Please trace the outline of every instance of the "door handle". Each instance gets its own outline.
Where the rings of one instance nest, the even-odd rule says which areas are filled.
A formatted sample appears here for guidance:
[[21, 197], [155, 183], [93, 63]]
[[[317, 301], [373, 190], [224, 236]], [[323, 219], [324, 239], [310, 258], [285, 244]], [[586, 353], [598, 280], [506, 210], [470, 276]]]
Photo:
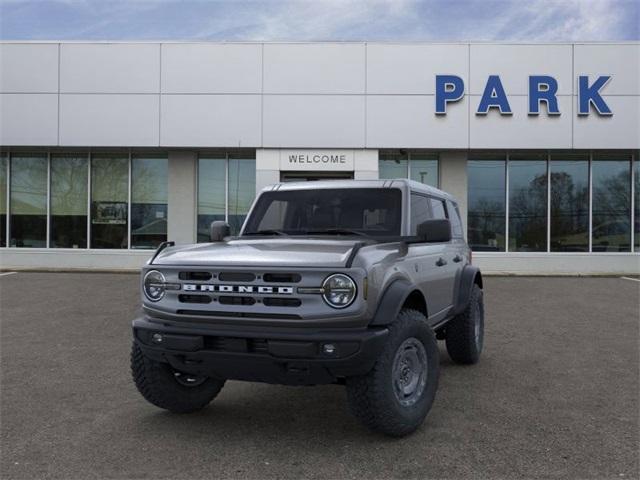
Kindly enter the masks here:
[[445, 258], [440, 257], [436, 262], [436, 266], [440, 267], [446, 265], [447, 263], [447, 261], [443, 259]]
[[453, 259], [453, 262], [458, 263], [462, 261], [463, 259], [460, 255], [456, 255]]

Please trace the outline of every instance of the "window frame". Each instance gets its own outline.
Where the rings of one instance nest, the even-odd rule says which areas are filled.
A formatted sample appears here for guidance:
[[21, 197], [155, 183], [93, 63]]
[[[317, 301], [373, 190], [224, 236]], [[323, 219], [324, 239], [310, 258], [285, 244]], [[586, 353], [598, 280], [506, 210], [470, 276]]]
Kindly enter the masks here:
[[[640, 151], [627, 149], [613, 152], [628, 157], [630, 186], [630, 203], [629, 207], [630, 223], [630, 249], [627, 251], [593, 252], [593, 168], [594, 156], [610, 153], [610, 149], [584, 150], [530, 150], [529, 152], [545, 153], [547, 184], [546, 236], [547, 240], [546, 250], [535, 252], [522, 252], [509, 250], [509, 224], [510, 204], [509, 200], [510, 188], [509, 179], [510, 163], [519, 161], [510, 159], [513, 154], [520, 155], [528, 150], [517, 150], [495, 151], [504, 156], [505, 166], [504, 172], [505, 178], [505, 210], [504, 214], [505, 236], [505, 250], [498, 252], [475, 252], [490, 255], [513, 254], [542, 255], [546, 254], [555, 255], [593, 255], [624, 255], [640, 252], [640, 248], [635, 248], [635, 210], [640, 207], [635, 204], [635, 191], [634, 170], [635, 166], [640, 160]], [[551, 236], [551, 169], [552, 155], [560, 155], [568, 152], [585, 152], [588, 158], [588, 250], [583, 252], [572, 252], [552, 251], [550, 242]], [[467, 156], [467, 161], [472, 160], [483, 161], [482, 154], [476, 159], [472, 154]], [[468, 230], [468, 221], [466, 226]]]
[[[195, 232], [195, 243], [208, 243], [198, 241], [199, 230], [198, 230], [200, 211], [200, 159], [224, 160], [225, 169], [224, 182], [224, 186], [225, 190], [224, 195], [225, 202], [224, 209], [224, 219], [225, 223], [229, 224], [229, 170], [230, 160], [249, 161], [253, 161], [256, 165], [256, 153], [255, 149], [243, 149], [239, 152], [228, 150], [218, 151], [205, 150], [197, 152], [196, 161], [195, 191], [196, 195], [195, 200], [194, 218]], [[237, 234], [240, 235], [242, 231], [247, 218], [251, 212], [251, 208], [245, 213], [245, 219]], [[235, 156], [238, 155], [247, 151], [247, 158], [239, 158]], [[254, 195], [253, 203], [257, 197], [257, 192], [254, 191]], [[253, 154], [253, 158], [248, 156]]]

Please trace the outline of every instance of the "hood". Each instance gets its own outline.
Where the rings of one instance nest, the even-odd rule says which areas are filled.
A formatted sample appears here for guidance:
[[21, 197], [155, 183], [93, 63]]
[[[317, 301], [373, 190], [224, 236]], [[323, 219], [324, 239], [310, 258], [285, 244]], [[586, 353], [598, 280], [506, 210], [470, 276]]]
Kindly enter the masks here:
[[284, 238], [270, 239], [261, 238], [259, 239], [240, 239], [223, 242], [171, 247], [167, 248], [160, 253], [153, 262], [154, 265], [207, 266], [205, 265], [228, 266], [310, 267], [344, 267], [353, 247], [359, 241], [352, 239], [302, 239]]

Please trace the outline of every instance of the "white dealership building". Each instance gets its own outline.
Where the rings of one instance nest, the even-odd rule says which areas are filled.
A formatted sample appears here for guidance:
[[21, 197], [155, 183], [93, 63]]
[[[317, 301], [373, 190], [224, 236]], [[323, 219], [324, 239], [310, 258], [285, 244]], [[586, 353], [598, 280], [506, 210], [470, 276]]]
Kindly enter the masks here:
[[341, 178], [367, 179], [408, 177], [444, 189], [457, 197], [474, 260], [486, 272], [569, 274], [636, 274], [640, 272], [639, 168], [640, 130], [640, 43], [508, 44], [480, 43], [150, 43], [0, 42], [0, 252], [2, 269], [135, 269], [144, 263], [163, 239], [180, 244], [206, 240], [209, 222], [226, 219], [237, 232], [257, 191], [267, 185], [283, 181]]

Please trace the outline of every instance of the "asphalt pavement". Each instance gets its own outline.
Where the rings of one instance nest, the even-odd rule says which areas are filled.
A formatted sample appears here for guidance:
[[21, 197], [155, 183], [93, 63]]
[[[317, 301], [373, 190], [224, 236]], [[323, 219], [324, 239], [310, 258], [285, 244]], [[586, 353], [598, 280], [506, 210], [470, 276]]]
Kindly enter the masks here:
[[542, 278], [494, 277], [485, 279], [486, 325], [485, 350], [478, 366], [454, 366], [441, 347], [441, 379], [436, 401], [424, 425], [409, 438], [392, 439], [367, 431], [348, 412], [345, 392], [342, 386], [294, 387], [228, 382], [219, 397], [204, 411], [190, 415], [171, 415], [145, 402], [134, 387], [129, 371], [130, 321], [138, 313], [138, 276], [129, 274], [21, 273], [0, 276], [0, 321], [1, 379], [0, 383], [1, 479], [99, 479], [332, 478], [572, 478], [639, 478], [639, 316], [640, 282], [616, 278]]

